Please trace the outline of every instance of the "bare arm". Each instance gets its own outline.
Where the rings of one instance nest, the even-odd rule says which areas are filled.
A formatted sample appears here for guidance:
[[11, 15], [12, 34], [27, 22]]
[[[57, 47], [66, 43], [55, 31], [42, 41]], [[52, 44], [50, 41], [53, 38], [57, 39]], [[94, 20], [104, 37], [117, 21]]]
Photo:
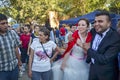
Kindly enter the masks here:
[[55, 52], [52, 58], [51, 57], [51, 61], [52, 63], [60, 52], [60, 48], [58, 47], [56, 47]]
[[90, 42], [88, 43], [82, 43], [80, 39], [78, 39], [76, 44], [82, 48], [84, 49], [84, 53], [87, 54], [87, 51], [90, 47]]
[[85, 53], [87, 54], [87, 52], [90, 47], [90, 43], [84, 43], [82, 48], [83, 48]]
[[16, 47], [15, 49], [15, 53], [18, 60], [18, 66], [21, 66], [22, 64], [19, 52], [18, 48], [19, 50], [19, 47]]
[[66, 61], [68, 60], [71, 50], [64, 56], [63, 61], [61, 65], [61, 70], [65, 70], [64, 69], [66, 66]]
[[32, 65], [34, 54], [34, 50], [31, 49], [30, 56], [29, 54], [29, 58], [28, 71], [28, 76], [31, 77], [32, 77], [32, 73], [31, 68], [32, 70]]
[[32, 42], [32, 37], [30, 37], [30, 40], [28, 46], [27, 54], [29, 55], [30, 51], [30, 46]]

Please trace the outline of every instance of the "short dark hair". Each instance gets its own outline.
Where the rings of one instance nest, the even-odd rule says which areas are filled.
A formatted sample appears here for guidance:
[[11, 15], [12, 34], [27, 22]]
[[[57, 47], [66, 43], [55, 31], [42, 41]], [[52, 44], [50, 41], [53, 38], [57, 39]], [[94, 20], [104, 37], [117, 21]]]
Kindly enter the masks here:
[[48, 41], [50, 40], [49, 36], [50, 38], [50, 31], [45, 27], [41, 27], [39, 31], [44, 33], [45, 36], [48, 36], [47, 42]]
[[30, 29], [30, 25], [29, 24], [25, 24], [24, 27], [28, 27], [26, 28]]
[[108, 11], [104, 10], [101, 11], [95, 15], [95, 17], [103, 15], [107, 16], [109, 21], [111, 21], [111, 17]]
[[7, 20], [7, 16], [1, 13], [0, 14], [0, 21], [3, 20]]

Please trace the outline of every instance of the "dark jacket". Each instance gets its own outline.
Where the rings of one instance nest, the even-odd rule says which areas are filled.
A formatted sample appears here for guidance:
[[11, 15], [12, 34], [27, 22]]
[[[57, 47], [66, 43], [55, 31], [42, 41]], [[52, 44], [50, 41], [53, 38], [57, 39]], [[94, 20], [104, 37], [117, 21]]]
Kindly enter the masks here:
[[[103, 80], [106, 80], [104, 79], [109, 80], [107, 79], [112, 80], [117, 80], [116, 76], [117, 78], [118, 76], [118, 61], [117, 56], [118, 58], [118, 53], [120, 50], [120, 37], [116, 30], [115, 30], [111, 28], [110, 29], [109, 31], [108, 31], [98, 47], [97, 51], [94, 51], [92, 48], [93, 41], [95, 37], [96, 33], [94, 29], [91, 30], [93, 37], [91, 44], [91, 48], [89, 49], [88, 50], [88, 56], [86, 60], [87, 63], [90, 63], [91, 62], [91, 58], [94, 58], [95, 62], [93, 65], [94, 65], [94, 71], [96, 72], [96, 76], [99, 77], [97, 76], [103, 77]], [[109, 78], [105, 78], [104, 78], [107, 73], [107, 77], [109, 76]], [[93, 70], [89, 70], [92, 71], [93, 71]]]

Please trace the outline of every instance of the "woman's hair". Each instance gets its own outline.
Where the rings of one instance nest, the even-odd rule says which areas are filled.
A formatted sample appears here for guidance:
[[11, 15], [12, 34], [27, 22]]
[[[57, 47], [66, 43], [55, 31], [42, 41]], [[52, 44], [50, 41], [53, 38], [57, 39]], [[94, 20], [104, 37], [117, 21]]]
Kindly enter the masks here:
[[84, 20], [86, 23], [88, 28], [89, 26], [89, 20], [85, 18], [82, 18], [78, 21]]
[[40, 30], [40, 32], [43, 32], [45, 36], [48, 36], [47, 42], [48, 41], [50, 40], [49, 36], [50, 38], [50, 31], [45, 27], [41, 27]]

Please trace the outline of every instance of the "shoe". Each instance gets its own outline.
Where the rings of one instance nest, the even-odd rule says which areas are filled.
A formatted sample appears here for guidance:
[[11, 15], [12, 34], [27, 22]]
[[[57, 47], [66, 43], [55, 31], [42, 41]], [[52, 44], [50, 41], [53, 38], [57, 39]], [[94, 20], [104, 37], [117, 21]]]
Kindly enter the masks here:
[[24, 68], [26, 67], [22, 65], [22, 66], [21, 70], [23, 71], [27, 70]]
[[20, 70], [19, 73], [19, 74], [20, 79], [23, 75], [23, 71]]

